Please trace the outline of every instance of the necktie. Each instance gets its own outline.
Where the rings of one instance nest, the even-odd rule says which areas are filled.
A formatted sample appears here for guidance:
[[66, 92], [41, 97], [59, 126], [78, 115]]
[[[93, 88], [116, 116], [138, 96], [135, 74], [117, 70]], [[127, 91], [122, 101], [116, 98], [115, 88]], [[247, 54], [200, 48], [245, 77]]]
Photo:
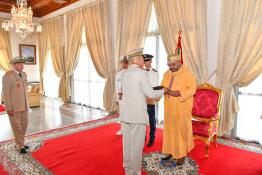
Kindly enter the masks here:
[[22, 76], [20, 72], [19, 71], [19, 75], [22, 79]]

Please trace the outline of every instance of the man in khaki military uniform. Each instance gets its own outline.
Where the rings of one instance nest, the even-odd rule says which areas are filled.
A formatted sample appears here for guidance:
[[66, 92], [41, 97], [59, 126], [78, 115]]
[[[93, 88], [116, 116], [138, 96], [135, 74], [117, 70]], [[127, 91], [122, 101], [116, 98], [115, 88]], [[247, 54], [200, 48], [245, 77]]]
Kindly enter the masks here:
[[2, 92], [3, 98], [7, 113], [8, 113], [9, 119], [15, 138], [16, 145], [19, 150], [20, 153], [27, 153], [26, 149], [30, 148], [24, 144], [24, 139], [26, 131], [28, 124], [28, 102], [27, 81], [27, 77], [25, 72], [22, 72], [24, 67], [23, 62], [24, 64], [24, 59], [20, 57], [16, 57], [12, 59], [11, 58], [10, 64], [12, 65], [13, 69], [13, 70], [6, 72], [2, 79]]

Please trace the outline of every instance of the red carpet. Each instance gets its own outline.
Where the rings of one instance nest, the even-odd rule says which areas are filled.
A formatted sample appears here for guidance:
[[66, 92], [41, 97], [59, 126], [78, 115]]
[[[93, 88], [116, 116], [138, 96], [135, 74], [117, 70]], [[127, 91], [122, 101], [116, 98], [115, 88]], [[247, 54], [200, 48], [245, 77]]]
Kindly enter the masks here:
[[205, 175], [262, 175], [262, 154], [260, 154], [239, 149], [219, 144], [216, 149], [212, 144], [209, 155], [211, 156], [207, 159], [204, 158], [204, 143], [199, 141], [195, 141], [195, 149], [188, 155], [197, 162], [200, 168], [200, 173], [203, 173]]
[[46, 141], [41, 149], [33, 153], [33, 157], [39, 161], [55, 174], [58, 175], [71, 175], [75, 174], [80, 175], [110, 175], [124, 174], [122, 167], [122, 136], [116, 136], [115, 134], [119, 128], [119, 124], [112, 124], [89, 130], [58, 138]]
[[0, 165], [0, 175], [8, 175], [8, 174], [3, 168], [1, 164]]
[[[71, 174], [84, 175], [123, 175], [124, 173], [122, 166], [122, 143], [121, 136], [116, 136], [115, 134], [119, 128], [119, 124], [111, 124], [93, 129], [46, 141], [41, 149], [33, 153], [33, 157], [39, 161], [56, 175], [67, 175]], [[226, 146], [219, 144], [217, 149], [211, 146], [209, 159], [204, 159], [204, 144], [197, 141], [195, 149], [189, 154], [198, 164], [200, 168], [200, 173], [204, 175], [262, 175], [262, 155]], [[150, 148], [145, 148], [145, 152], [161, 151], [162, 143], [162, 130], [158, 129], [156, 135], [156, 142], [154, 146]]]

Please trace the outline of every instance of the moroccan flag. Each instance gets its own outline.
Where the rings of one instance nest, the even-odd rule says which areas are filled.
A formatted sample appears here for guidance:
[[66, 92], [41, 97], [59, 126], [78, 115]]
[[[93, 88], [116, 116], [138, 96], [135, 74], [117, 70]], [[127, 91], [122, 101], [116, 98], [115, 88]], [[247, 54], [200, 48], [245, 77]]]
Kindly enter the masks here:
[[181, 39], [181, 33], [182, 33], [180, 30], [177, 43], [176, 54], [180, 56], [181, 64], [183, 64], [182, 48]]

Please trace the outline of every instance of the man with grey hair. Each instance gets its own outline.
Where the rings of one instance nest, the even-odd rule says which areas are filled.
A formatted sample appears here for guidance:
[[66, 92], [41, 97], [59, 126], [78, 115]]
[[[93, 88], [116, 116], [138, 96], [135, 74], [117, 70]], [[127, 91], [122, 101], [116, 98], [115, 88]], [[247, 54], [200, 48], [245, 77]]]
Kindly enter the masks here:
[[28, 103], [27, 80], [27, 76], [25, 72], [23, 72], [24, 65], [24, 59], [21, 57], [15, 57], [10, 60], [10, 64], [11, 64], [13, 68], [11, 71], [5, 72], [7, 73], [3, 76], [2, 83], [2, 93], [4, 102], [9, 119], [15, 138], [16, 146], [21, 154], [27, 153], [27, 149], [29, 149], [30, 148], [23, 143], [25, 143], [25, 139], [24, 139], [26, 131], [28, 124], [28, 107], [29, 109]]
[[123, 95], [122, 98], [122, 103], [120, 107], [120, 120], [122, 125], [123, 139], [123, 167], [124, 165], [126, 175], [140, 175], [141, 173], [142, 156], [143, 148], [145, 140], [146, 126], [148, 122], [148, 118], [146, 100], [147, 97], [152, 98], [158, 98], [164, 95], [164, 90], [158, 90], [154, 91], [150, 83], [147, 75], [145, 70], [143, 70], [144, 62], [142, 49], [138, 49], [130, 53], [125, 57], [129, 59], [130, 64], [127, 70], [123, 73], [121, 82], [122, 84]]

